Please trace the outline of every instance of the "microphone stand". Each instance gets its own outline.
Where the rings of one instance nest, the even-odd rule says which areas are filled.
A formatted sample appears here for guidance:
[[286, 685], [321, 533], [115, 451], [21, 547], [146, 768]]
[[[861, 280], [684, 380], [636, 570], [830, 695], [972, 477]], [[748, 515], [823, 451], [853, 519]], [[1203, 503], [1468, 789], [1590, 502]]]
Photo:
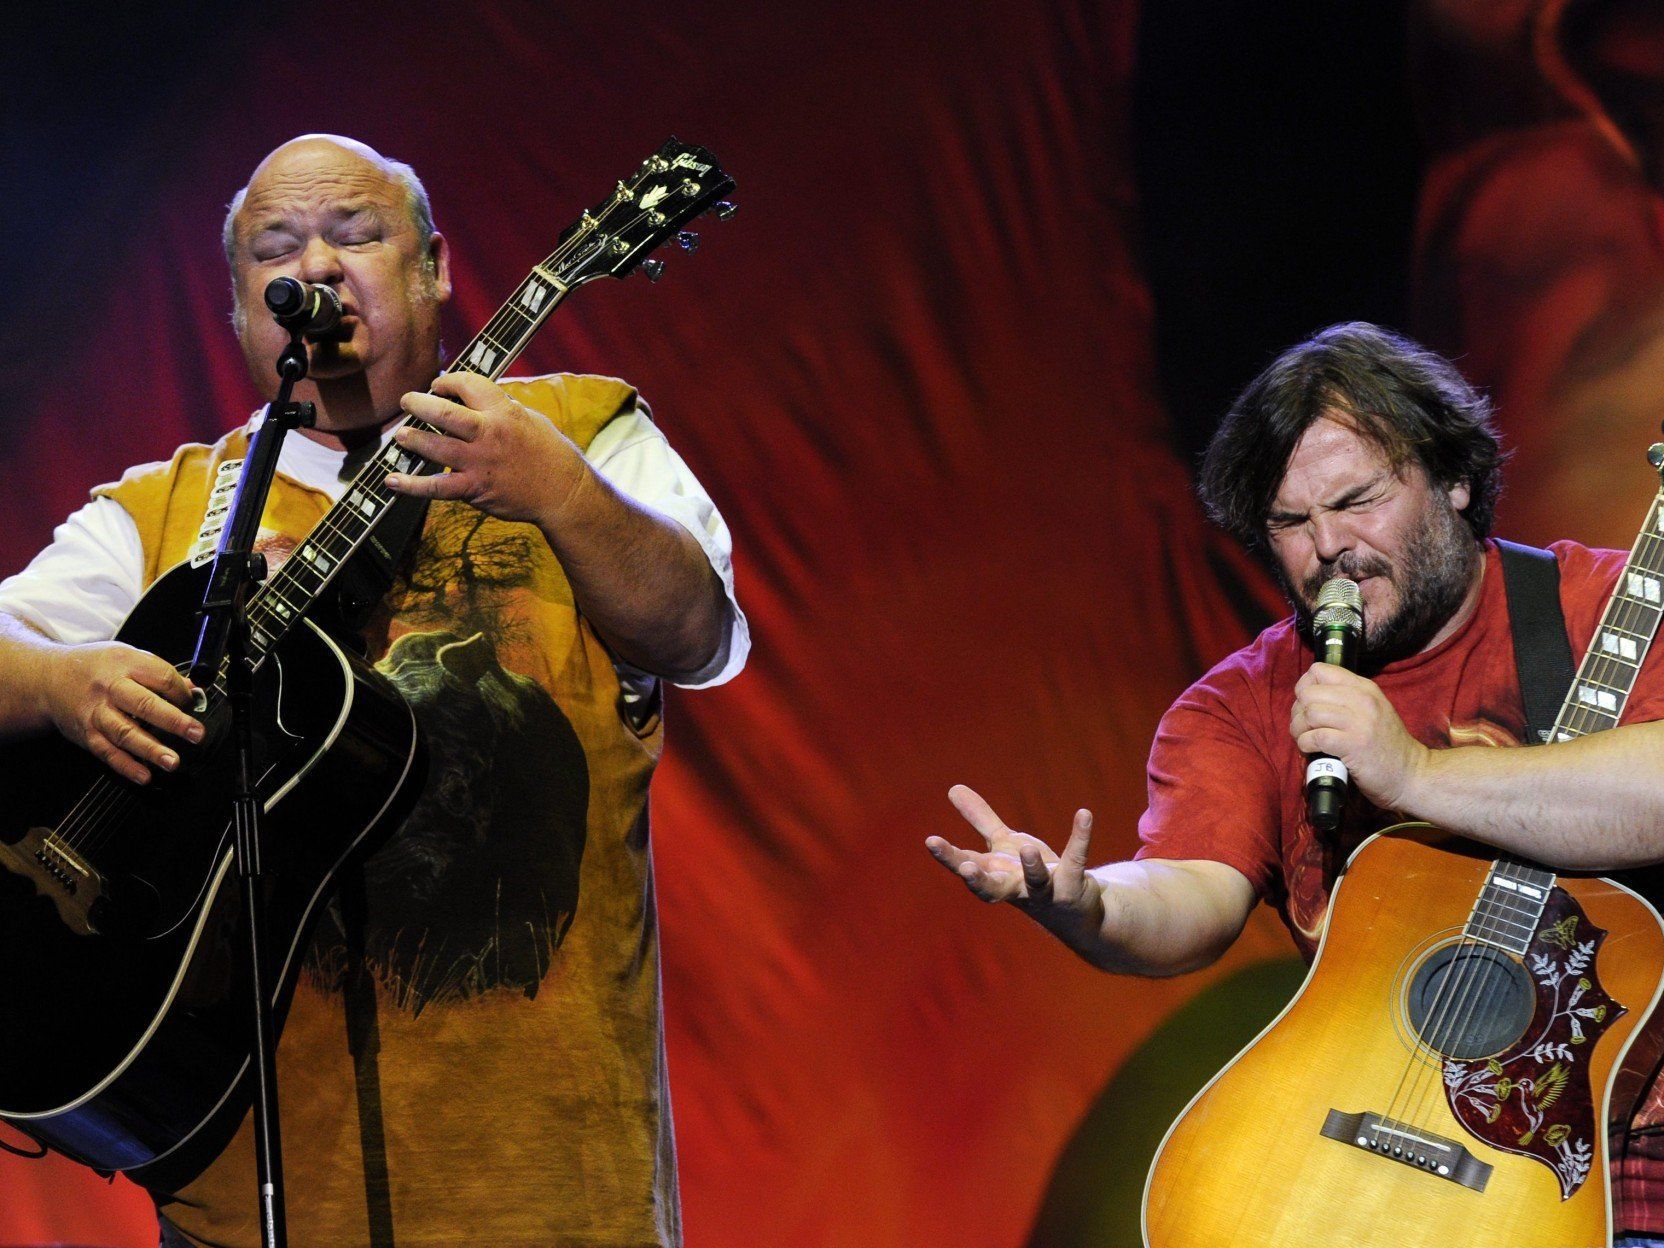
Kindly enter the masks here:
[[275, 1026], [264, 943], [264, 902], [260, 832], [261, 805], [258, 794], [251, 705], [255, 660], [249, 645], [248, 598], [266, 574], [265, 558], [253, 549], [285, 433], [315, 422], [314, 404], [291, 402], [292, 387], [308, 373], [308, 358], [301, 324], [289, 325], [290, 341], [276, 361], [281, 383], [248, 452], [227, 523], [218, 548], [200, 614], [201, 628], [189, 676], [199, 691], [214, 689], [223, 665], [238, 763], [234, 802], [234, 853], [243, 895], [245, 950], [250, 977], [255, 1063], [254, 1113], [262, 1248], [287, 1248], [275, 1055]]

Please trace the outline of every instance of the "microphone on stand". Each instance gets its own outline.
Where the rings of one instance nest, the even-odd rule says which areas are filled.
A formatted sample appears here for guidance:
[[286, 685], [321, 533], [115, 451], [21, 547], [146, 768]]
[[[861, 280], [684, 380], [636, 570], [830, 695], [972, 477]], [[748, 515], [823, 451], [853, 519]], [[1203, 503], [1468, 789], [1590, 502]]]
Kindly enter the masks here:
[[292, 331], [298, 328], [308, 340], [316, 342], [331, 335], [339, 326], [343, 313], [340, 298], [333, 288], [325, 284], [307, 283], [291, 277], [279, 277], [268, 283], [264, 293], [265, 303], [280, 326]]
[[[1325, 583], [1319, 593], [1312, 626], [1318, 649], [1318, 662], [1334, 664], [1354, 671], [1363, 625], [1361, 590], [1355, 581], [1336, 576]], [[1349, 776], [1345, 763], [1328, 755], [1315, 754], [1308, 763], [1305, 789], [1309, 821], [1319, 832], [1330, 833], [1338, 827], [1349, 789]]]

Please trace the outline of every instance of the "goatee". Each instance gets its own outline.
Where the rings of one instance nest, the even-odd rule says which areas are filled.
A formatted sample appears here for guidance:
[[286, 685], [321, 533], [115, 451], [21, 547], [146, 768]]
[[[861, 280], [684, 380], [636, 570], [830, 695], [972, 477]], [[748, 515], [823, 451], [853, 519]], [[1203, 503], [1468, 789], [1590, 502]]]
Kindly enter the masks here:
[[1284, 593], [1294, 607], [1298, 629], [1309, 645], [1312, 639], [1311, 612], [1321, 586], [1336, 575], [1358, 581], [1371, 576], [1391, 581], [1398, 600], [1397, 609], [1385, 617], [1365, 618], [1365, 632], [1359, 658], [1360, 670], [1371, 671], [1419, 652], [1454, 617], [1472, 585], [1483, 549], [1454, 507], [1434, 505], [1406, 541], [1396, 565], [1379, 556], [1360, 557], [1349, 551], [1322, 566], [1295, 593], [1279, 564], [1274, 568]]

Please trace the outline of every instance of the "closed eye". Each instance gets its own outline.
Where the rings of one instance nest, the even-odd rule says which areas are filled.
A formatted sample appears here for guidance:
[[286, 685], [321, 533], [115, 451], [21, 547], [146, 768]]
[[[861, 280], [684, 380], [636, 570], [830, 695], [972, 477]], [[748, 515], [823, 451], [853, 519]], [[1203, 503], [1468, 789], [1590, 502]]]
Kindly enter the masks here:
[[251, 253], [256, 260], [263, 263], [278, 259], [289, 254], [298, 248], [300, 242], [295, 237], [281, 234], [264, 234], [257, 237], [250, 246]]

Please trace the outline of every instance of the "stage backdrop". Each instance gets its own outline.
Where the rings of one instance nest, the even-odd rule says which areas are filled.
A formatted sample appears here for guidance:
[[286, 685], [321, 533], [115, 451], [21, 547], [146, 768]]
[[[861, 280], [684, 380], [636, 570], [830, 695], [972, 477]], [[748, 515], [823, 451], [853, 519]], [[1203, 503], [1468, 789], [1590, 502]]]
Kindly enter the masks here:
[[[8, 224], [0, 257], [0, 356], [9, 362], [1, 453], [0, 566], [17, 568], [94, 483], [242, 420], [256, 401], [231, 335], [218, 235], [224, 204], [269, 147], [303, 130], [348, 132], [421, 170], [457, 260], [450, 342], [462, 343], [569, 222], [670, 134], [711, 147], [739, 181], [737, 217], [708, 227], [697, 256], [672, 255], [664, 283], [591, 286], [562, 309], [518, 369], [613, 372], [635, 382], [729, 519], [756, 646], [749, 669], [729, 688], [671, 699], [669, 752], [653, 793], [671, 1063], [689, 1245], [1065, 1245], [1095, 1223], [1125, 1228], [1143, 1162], [1103, 1143], [1157, 1133], [1185, 1089], [1110, 1080], [1157, 1031], [1177, 1056], [1128, 1070], [1211, 1066], [1224, 1036], [1290, 988], [1286, 968], [1243, 970], [1290, 949], [1263, 911], [1221, 968], [1177, 981], [1139, 983], [1093, 974], [1017, 914], [981, 907], [921, 849], [929, 832], [965, 838], [943, 795], [958, 780], [977, 786], [1014, 825], [1060, 839], [1077, 804], [1098, 812], [1097, 858], [1131, 853], [1149, 735], [1170, 698], [1277, 609], [1266, 580], [1198, 515], [1188, 463], [1157, 382], [1155, 309], [1141, 263], [1140, 232], [1130, 121], [1138, 16], [1130, 0], [823, 6], [475, 3], [458, 11], [415, 0], [377, 14], [302, 0], [282, 12], [187, 6], [96, 37], [64, 29], [11, 41], [5, 146]], [[137, 1194], [52, 1162], [0, 1161], [0, 1244], [152, 1245], [153, 1223]], [[1441, 18], [1449, 56], [1495, 61]], [[1536, 438], [1528, 405], [1538, 386], [1506, 414], [1521, 442]], [[1178, 275], [1175, 300], [1211, 289], [1201, 270]], [[1445, 338], [1478, 351], [1463, 321], [1444, 319]], [[1529, 515], [1530, 483], [1509, 514]]]

